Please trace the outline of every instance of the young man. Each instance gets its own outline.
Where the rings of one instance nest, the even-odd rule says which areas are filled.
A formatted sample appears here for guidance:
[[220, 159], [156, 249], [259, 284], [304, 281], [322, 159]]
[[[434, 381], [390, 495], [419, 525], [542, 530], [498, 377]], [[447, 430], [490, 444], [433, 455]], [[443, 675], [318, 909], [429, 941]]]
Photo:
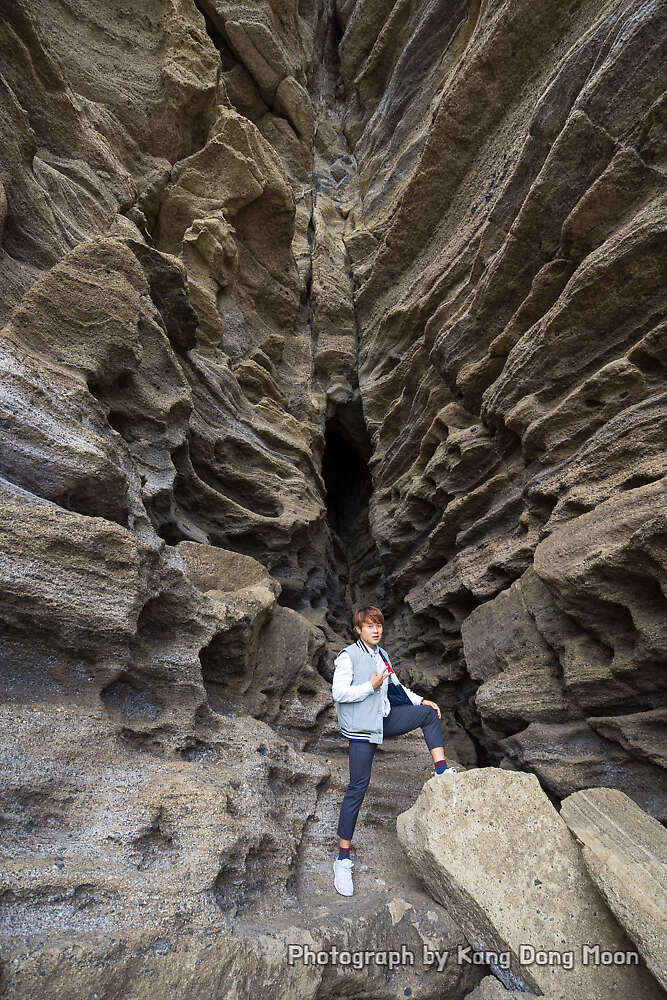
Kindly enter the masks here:
[[353, 622], [359, 638], [340, 652], [335, 660], [332, 692], [342, 733], [348, 739], [350, 780], [343, 799], [338, 825], [339, 853], [334, 865], [334, 887], [343, 895], [353, 895], [350, 852], [351, 841], [357, 818], [370, 778], [372, 763], [376, 748], [386, 737], [394, 737], [421, 727], [435, 766], [436, 774], [456, 773], [456, 769], [447, 766], [439, 723], [441, 712], [434, 702], [426, 700], [400, 684], [386, 652], [379, 644], [385, 620], [379, 607], [370, 606], [354, 611]]

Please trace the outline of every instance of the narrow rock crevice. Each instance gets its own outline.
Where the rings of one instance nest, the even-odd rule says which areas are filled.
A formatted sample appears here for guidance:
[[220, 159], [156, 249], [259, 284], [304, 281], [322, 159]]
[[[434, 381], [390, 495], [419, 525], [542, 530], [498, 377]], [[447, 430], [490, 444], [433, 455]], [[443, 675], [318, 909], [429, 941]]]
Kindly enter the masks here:
[[327, 421], [322, 469], [326, 492], [327, 523], [332, 537], [333, 545], [331, 551], [334, 560], [329, 572], [343, 585], [331, 591], [339, 600], [329, 600], [327, 620], [345, 634], [349, 628], [349, 611], [351, 607], [369, 603], [381, 604], [384, 587], [383, 572], [376, 544], [371, 532], [369, 512], [373, 489], [372, 479], [367, 462], [371, 450], [360, 413], [360, 405], [343, 408], [342, 415], [336, 414]]

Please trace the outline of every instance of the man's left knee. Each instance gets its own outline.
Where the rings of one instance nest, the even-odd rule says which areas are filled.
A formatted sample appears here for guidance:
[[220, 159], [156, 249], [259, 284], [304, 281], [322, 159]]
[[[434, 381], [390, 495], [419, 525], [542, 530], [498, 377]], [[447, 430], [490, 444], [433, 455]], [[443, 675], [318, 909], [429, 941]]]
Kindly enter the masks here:
[[422, 727], [430, 727], [437, 726], [439, 729], [439, 720], [437, 712], [432, 706], [425, 706], [424, 714], [423, 716]]

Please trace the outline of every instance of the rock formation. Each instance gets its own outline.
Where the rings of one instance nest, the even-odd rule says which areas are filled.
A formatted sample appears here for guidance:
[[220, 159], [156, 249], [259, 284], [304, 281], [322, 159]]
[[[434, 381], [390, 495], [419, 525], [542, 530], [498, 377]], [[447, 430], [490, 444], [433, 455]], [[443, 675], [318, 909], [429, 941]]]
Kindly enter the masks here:
[[[476, 768], [466, 773], [436, 776], [427, 782], [414, 805], [397, 819], [398, 835], [415, 871], [462, 928], [468, 941], [478, 953], [487, 953], [492, 971], [508, 989], [592, 1000], [615, 996], [645, 1000], [662, 995], [659, 985], [639, 963], [636, 951], [600, 897], [568, 827], [548, 799], [535, 776], [492, 768]], [[587, 947], [598, 947], [601, 953], [624, 956], [624, 961], [604, 963], [586, 952]]]
[[607, 788], [595, 788], [575, 793], [562, 802], [561, 815], [582, 845], [582, 856], [591, 877], [604, 899], [644, 956], [647, 966], [658, 980], [667, 988], [667, 834], [662, 826], [637, 807], [635, 803], [621, 792]]
[[[520, 992], [510, 991], [505, 988], [499, 980], [492, 976], [489, 976], [484, 978], [476, 989], [469, 994], [466, 1000], [527, 1000], [528, 997], [535, 996], [535, 994], [528, 994], [524, 991]], [[543, 1000], [558, 1000], [558, 998], [552, 997], [547, 997], [542, 994]], [[577, 1000], [573, 996], [571, 1000]]]
[[[349, 614], [355, 601], [380, 603], [387, 616], [385, 641], [408, 684], [442, 706], [446, 744], [461, 763], [532, 772], [555, 800], [593, 786], [612, 786], [663, 820], [666, 656], [664, 122], [665, 8], [649, 0], [173, 0], [0, 0], [0, 671], [4, 720], [0, 983], [17, 999], [38, 988], [58, 997], [176, 994], [209, 998], [238, 980], [238, 996], [255, 994], [258, 980], [304, 997], [335, 993], [336, 976], [284, 963], [285, 942], [429, 941], [433, 904], [393, 848], [393, 817], [412, 802], [429, 768], [402, 764], [400, 792], [389, 749], [379, 760], [376, 815], [380, 862], [377, 906], [336, 932], [328, 866], [346, 761], [329, 694], [333, 654], [349, 641]], [[434, 970], [404, 981], [414, 997], [444, 996]], [[448, 972], [449, 995], [463, 997], [480, 976]], [[461, 930], [438, 909], [436, 940], [461, 941]], [[379, 970], [377, 995], [395, 995]]]

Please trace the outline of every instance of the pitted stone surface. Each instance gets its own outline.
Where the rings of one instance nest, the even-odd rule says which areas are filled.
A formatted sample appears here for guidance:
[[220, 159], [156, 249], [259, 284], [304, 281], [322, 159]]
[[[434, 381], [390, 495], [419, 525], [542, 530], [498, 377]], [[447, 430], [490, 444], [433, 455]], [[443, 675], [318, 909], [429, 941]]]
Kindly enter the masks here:
[[[487, 763], [532, 771], [555, 798], [597, 785], [616, 787], [654, 817], [664, 817], [665, 657], [665, 419], [664, 6], [642, 0], [299, 0], [0, 0], [0, 695], [7, 718], [3, 920], [0, 980], [14, 995], [97, 996], [223, 995], [233, 981], [253, 997], [260, 979], [278, 994], [325, 996], [340, 984], [317, 971], [283, 967], [283, 945], [249, 922], [258, 900], [276, 913], [304, 903], [313, 819], [325, 808], [334, 840], [335, 803], [324, 804], [328, 754], [341, 751], [330, 694], [333, 655], [350, 640], [349, 610], [357, 602], [380, 603], [388, 616], [384, 641], [407, 684], [442, 705], [445, 749], [466, 767]], [[381, 925], [396, 943], [407, 919], [417, 937], [424, 932], [418, 882], [406, 890], [394, 846], [387, 841]], [[443, 997], [436, 978], [372, 981], [379, 996]], [[381, 807], [368, 810], [379, 831], [396, 805], [390, 769], [376, 768]], [[344, 940], [372, 942], [379, 924], [361, 907]], [[450, 974], [452, 1000], [476, 985]], [[321, 928], [340, 910], [327, 898]], [[326, 844], [317, 888], [326, 893]]]
[[595, 788], [569, 795], [562, 803], [561, 815], [582, 846], [582, 856], [593, 881], [609, 906], [642, 953], [650, 970], [663, 987], [667, 988], [667, 836], [663, 826], [641, 810], [634, 802], [621, 792], [607, 788]]

